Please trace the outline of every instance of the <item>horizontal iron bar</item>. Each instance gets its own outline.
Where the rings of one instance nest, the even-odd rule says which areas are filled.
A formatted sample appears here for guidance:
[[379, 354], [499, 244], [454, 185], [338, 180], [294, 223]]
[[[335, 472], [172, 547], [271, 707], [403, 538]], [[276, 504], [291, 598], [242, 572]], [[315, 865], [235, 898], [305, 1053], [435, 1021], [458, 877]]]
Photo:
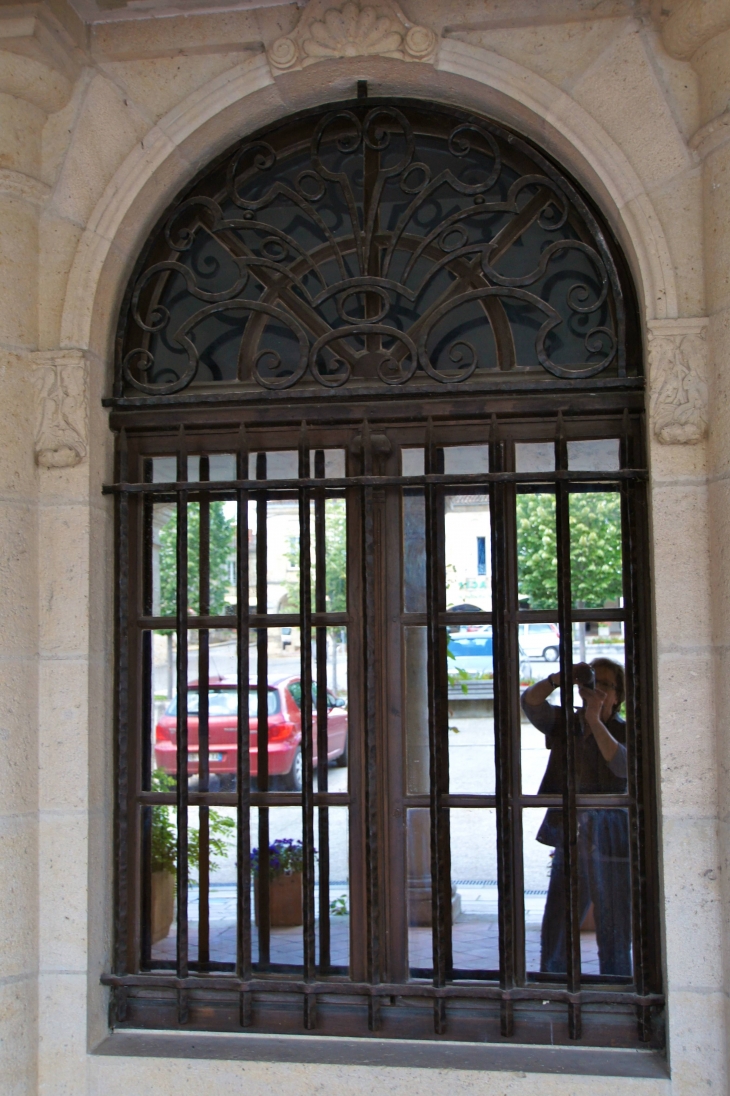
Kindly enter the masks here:
[[626, 990], [583, 989], [572, 993], [564, 988], [545, 985], [515, 987], [504, 990], [497, 985], [467, 983], [457, 984], [452, 983], [438, 987], [426, 982], [392, 983], [358, 983], [340, 980], [309, 982], [298, 980], [254, 978], [246, 981], [231, 975], [190, 976], [186, 978], [157, 974], [115, 975], [103, 974], [100, 981], [104, 985], [127, 988], [152, 988], [187, 991], [200, 990], [271, 993], [298, 993], [304, 995], [338, 995], [380, 997], [442, 998], [511, 1001], [549, 1001], [557, 1003], [616, 1004], [630, 1006], [661, 1006], [666, 1002], [662, 994], [637, 995], [629, 986]]
[[[463, 794], [443, 794], [438, 801], [443, 807], [460, 808], [468, 807], [487, 808], [495, 807], [497, 801], [495, 795]], [[628, 808], [634, 801], [627, 795], [577, 794], [577, 807], [597, 809], [616, 807]], [[562, 795], [536, 794], [519, 796], [519, 802], [524, 807], [563, 807]], [[410, 809], [429, 806], [429, 797], [425, 795], [409, 795], [404, 798], [404, 805]]]
[[[272, 627], [300, 627], [300, 614], [269, 614], [250, 612], [248, 617], [250, 629]], [[187, 618], [188, 630], [207, 629], [223, 629], [236, 630], [235, 606], [232, 606], [232, 614], [224, 616], [197, 616], [191, 615]], [[350, 624], [349, 615], [345, 612], [327, 612], [323, 613], [312, 613], [312, 621], [315, 626], [341, 626]], [[174, 630], [176, 617], [166, 617], [140, 616], [136, 622], [141, 629], [157, 630]]]
[[117, 483], [101, 487], [104, 494], [122, 493], [137, 494], [173, 494], [181, 491], [214, 494], [232, 493], [240, 489], [254, 493], [262, 491], [262, 482], [266, 483], [266, 496], [273, 499], [278, 491], [308, 488], [342, 489], [359, 486], [420, 488], [430, 485], [473, 487], [499, 482], [534, 484], [539, 483], [551, 484], [565, 481], [579, 483], [610, 483], [628, 480], [645, 480], [649, 477], [647, 469], [623, 469], [609, 472], [592, 472], [561, 470], [549, 472], [486, 472], [475, 474], [433, 474], [418, 476], [382, 476], [370, 475], [325, 479], [237, 480], [215, 481], [215, 486], [204, 486], [198, 481], [182, 481], [163, 483]]
[[[260, 792], [251, 790], [250, 795], [251, 806], [301, 806], [301, 792]], [[191, 790], [188, 794], [188, 801], [190, 806], [235, 807], [237, 803], [237, 793], [196, 792]], [[314, 806], [350, 806], [349, 792], [314, 792]], [[137, 802], [142, 805], [165, 805], [174, 806], [176, 802], [175, 792], [140, 792], [137, 796]]]

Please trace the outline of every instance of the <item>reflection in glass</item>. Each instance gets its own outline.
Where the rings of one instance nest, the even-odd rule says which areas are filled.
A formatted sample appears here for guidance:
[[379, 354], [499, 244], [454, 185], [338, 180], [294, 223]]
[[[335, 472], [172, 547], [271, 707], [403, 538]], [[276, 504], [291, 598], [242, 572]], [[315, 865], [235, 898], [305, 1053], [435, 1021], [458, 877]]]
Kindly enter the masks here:
[[495, 778], [493, 695], [494, 697], [492, 626], [475, 626], [470, 628], [447, 633], [447, 661], [449, 716], [448, 737], [449, 759], [449, 790], [451, 794], [495, 794]]
[[571, 587], [574, 607], [589, 608], [619, 607], [623, 592], [622, 567], [621, 503], [618, 491], [593, 491], [572, 491], [569, 497], [570, 531]]
[[446, 604], [449, 609], [468, 607], [470, 611], [479, 610], [487, 612], [491, 610], [491, 533], [489, 495], [465, 488], [462, 492], [447, 495], [444, 504], [445, 561], [446, 571]]
[[452, 899], [452, 941], [453, 965], [456, 970], [499, 970], [498, 901], [496, 839], [496, 811], [492, 808], [460, 808], [450, 810], [450, 832]]
[[557, 559], [555, 495], [547, 492], [533, 493], [518, 493], [516, 501], [518, 586], [521, 609], [557, 609]]
[[[268, 966], [265, 955], [268, 949], [270, 965], [293, 967], [301, 967], [303, 960], [302, 926], [303, 922], [303, 881], [302, 814], [301, 807], [251, 808], [251, 826], [252, 904], [255, 925], [253, 934], [252, 957], [254, 965]], [[263, 859], [260, 855], [260, 840], [268, 831], [268, 894], [269, 916], [265, 923], [263, 919], [262, 870]], [[260, 821], [264, 821], [264, 829], [260, 828]]]
[[406, 785], [408, 794], [428, 794], [429, 788], [428, 694], [427, 685], [427, 633], [425, 627], [405, 627], [404, 631], [405, 661], [405, 686], [404, 690], [406, 765]]
[[467, 474], [471, 475], [489, 471], [489, 445], [469, 445], [467, 446], [447, 446], [443, 448], [445, 474]]
[[[215, 481], [231, 481], [236, 479], [236, 454], [218, 453], [208, 454], [208, 480]], [[173, 456], [152, 458], [152, 483], [168, 483], [177, 481], [177, 458]], [[196, 482], [200, 480], [200, 456], [188, 456], [187, 461], [187, 482]]]
[[426, 557], [425, 534], [425, 493], [418, 489], [403, 489], [403, 595], [405, 612], [426, 612]]
[[429, 973], [433, 968], [432, 923], [431, 852], [430, 847], [430, 811], [426, 808], [412, 808], [407, 811], [407, 897], [408, 923], [408, 947], [409, 965], [412, 973], [418, 972]]
[[[349, 942], [351, 909], [349, 875], [349, 813], [347, 807], [328, 807], [319, 809], [315, 822], [315, 843], [318, 849], [316, 860], [315, 916], [316, 920], [316, 962], [323, 972], [337, 968], [345, 974], [349, 967]], [[323, 836], [326, 831], [328, 853], [326, 871]], [[326, 903], [320, 899], [320, 891], [326, 880]], [[320, 913], [326, 904], [328, 914], [325, 923]], [[325, 961], [327, 944], [329, 948], [329, 962]]]
[[[581, 923], [592, 904], [601, 975], [630, 975], [630, 894], [628, 817], [624, 808], [579, 809], [578, 814], [578, 845]], [[576, 793], [586, 795], [623, 795], [627, 790], [626, 725], [620, 713], [625, 694], [624, 669], [618, 662], [600, 656], [591, 662], [595, 687], [582, 686], [569, 732], [575, 736]], [[564, 816], [561, 808], [551, 807], [546, 811], [533, 835], [536, 842], [552, 849], [549, 885], [543, 908], [540, 943], [540, 971], [558, 973], [565, 971], [565, 927]], [[522, 713], [537, 732], [543, 735], [550, 755], [538, 791], [543, 794], [562, 794], [564, 785], [566, 728], [562, 710], [548, 702], [554, 688], [548, 679], [537, 683], [522, 694]], [[527, 889], [527, 867], [538, 855], [530, 844], [530, 835], [526, 828], [524, 851]], [[574, 680], [579, 680], [585, 667], [574, 667]], [[526, 755], [524, 745], [529, 736], [523, 734], [523, 763]]]

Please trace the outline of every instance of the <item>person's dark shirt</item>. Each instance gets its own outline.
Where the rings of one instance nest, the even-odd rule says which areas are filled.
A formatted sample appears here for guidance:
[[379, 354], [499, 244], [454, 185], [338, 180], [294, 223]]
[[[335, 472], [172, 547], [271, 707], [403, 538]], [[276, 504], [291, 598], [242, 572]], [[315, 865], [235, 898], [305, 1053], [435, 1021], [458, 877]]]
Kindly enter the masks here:
[[[583, 712], [580, 708], [576, 714], [580, 731], [575, 737], [576, 792], [580, 794], [625, 794], [627, 789], [626, 724], [620, 716], [614, 715], [604, 724], [619, 744], [613, 759], [609, 762], [605, 760], [592, 733], [585, 728]], [[522, 708], [529, 721], [545, 735], [546, 746], [551, 752], [539, 790], [540, 794], [562, 794], [565, 765], [565, 746], [564, 715], [562, 709], [545, 701], [535, 706], [528, 704], [523, 695]], [[562, 843], [562, 811], [558, 808], [549, 808], [536, 840], [555, 847]]]

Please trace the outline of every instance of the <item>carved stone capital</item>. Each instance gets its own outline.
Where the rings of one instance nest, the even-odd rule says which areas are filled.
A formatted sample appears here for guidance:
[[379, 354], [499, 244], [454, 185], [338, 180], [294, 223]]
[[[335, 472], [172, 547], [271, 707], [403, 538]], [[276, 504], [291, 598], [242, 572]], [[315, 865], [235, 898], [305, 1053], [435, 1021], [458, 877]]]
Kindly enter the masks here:
[[650, 390], [650, 414], [653, 433], [658, 441], [664, 444], [695, 444], [704, 439], [707, 433], [708, 419], [706, 318], [656, 320], [649, 325], [648, 351]]
[[49, 351], [34, 354], [35, 366], [32, 377], [37, 403], [35, 450], [37, 463], [44, 468], [67, 468], [83, 463], [88, 453], [88, 406], [87, 383], [88, 367], [82, 351]]
[[374, 0], [370, 3], [357, 0], [310, 0], [296, 27], [289, 35], [278, 38], [266, 51], [272, 71], [275, 76], [284, 72], [301, 69], [320, 60], [364, 56], [384, 56], [407, 61], [434, 62], [439, 39], [431, 28], [410, 23], [394, 0]]

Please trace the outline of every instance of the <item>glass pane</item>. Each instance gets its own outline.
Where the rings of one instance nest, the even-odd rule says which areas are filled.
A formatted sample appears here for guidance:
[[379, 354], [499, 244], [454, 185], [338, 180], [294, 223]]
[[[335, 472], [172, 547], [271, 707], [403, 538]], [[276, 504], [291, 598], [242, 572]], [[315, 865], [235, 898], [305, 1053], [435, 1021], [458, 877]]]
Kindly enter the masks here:
[[492, 809], [459, 808], [450, 810], [450, 837], [452, 892], [452, 939], [453, 965], [456, 970], [494, 971], [499, 969], [498, 891], [497, 882], [496, 829], [496, 811]]
[[[580, 811], [578, 817], [579, 913], [581, 927], [581, 968], [585, 975], [631, 976], [631, 900], [628, 813], [623, 807]], [[526, 953], [527, 972], [566, 973], [566, 921], [564, 855], [562, 840], [562, 812], [555, 809], [545, 811], [531, 808], [523, 811]]]
[[569, 500], [571, 573], [571, 590], [574, 608], [614, 608], [622, 604], [623, 588], [622, 562], [621, 499], [617, 491], [570, 492]]
[[541, 492], [537, 493], [518, 493], [516, 500], [518, 590], [520, 609], [557, 609], [557, 562], [555, 497], [553, 493]]
[[405, 663], [404, 687], [405, 697], [404, 709], [405, 717], [406, 774], [407, 794], [429, 794], [428, 694], [427, 683], [427, 635], [425, 627], [406, 627], [404, 631]]
[[403, 586], [404, 612], [426, 612], [426, 559], [425, 536], [425, 496], [423, 491], [416, 489], [403, 489]]
[[[212, 481], [228, 481], [236, 479], [236, 454], [215, 453], [207, 455], [209, 464], [208, 479]], [[177, 458], [173, 456], [152, 458], [152, 482], [157, 483], [175, 482], [177, 478]], [[187, 461], [187, 476], [188, 482], [200, 482], [200, 456], [188, 456]]]
[[[524, 794], [537, 794], [541, 791], [552, 794], [562, 794], [562, 746], [555, 737], [556, 727], [562, 725], [559, 708], [561, 695], [560, 688], [552, 689], [548, 680], [549, 674], [558, 674], [559, 664], [551, 661], [546, 663], [538, 652], [543, 643], [554, 642], [556, 649], [559, 643], [559, 632], [556, 625], [529, 625], [519, 625], [520, 647], [534, 653], [529, 662], [532, 683], [525, 688], [520, 681], [521, 705], [521, 757], [522, 789]], [[555, 757], [547, 751], [556, 745]]]
[[443, 448], [444, 460], [444, 474], [475, 474], [489, 472], [489, 445], [470, 445], [468, 446], [447, 446]]
[[[297, 479], [299, 472], [299, 456], [296, 450], [289, 451], [271, 451], [261, 455], [265, 456], [266, 479], [270, 480], [285, 479]], [[249, 455], [249, 479], [257, 479], [258, 453], [252, 451]]]
[[[296, 497], [271, 496], [266, 500], [249, 500], [249, 589], [251, 610], [273, 613], [298, 613], [299, 599], [299, 533], [299, 504]], [[266, 560], [266, 605], [257, 606], [257, 577], [259, 546], [259, 515], [265, 512]], [[312, 560], [314, 547], [312, 543]]]
[[[346, 455], [344, 449], [327, 449], [323, 451], [324, 453], [324, 474], [325, 478], [344, 478], [346, 474]], [[315, 477], [315, 460], [316, 462], [315, 450], [310, 450], [310, 475]]]
[[[150, 806], [142, 811], [144, 844], [148, 852], [148, 873], [144, 883], [145, 900], [149, 910], [147, 925], [151, 965], [172, 964], [176, 961], [176, 928], [177, 906], [176, 896], [177, 830], [175, 808], [163, 805]], [[157, 782], [153, 780], [153, 790], [168, 790]]]
[[[250, 768], [252, 779], [258, 781], [259, 767], [258, 738], [265, 733], [260, 728], [258, 687], [259, 681], [259, 657], [264, 654], [267, 664], [267, 700], [266, 715], [268, 750], [268, 790], [301, 790], [302, 772], [301, 733], [301, 651], [300, 628], [252, 629], [249, 652], [250, 710]], [[315, 660], [313, 655], [312, 664], [314, 669]]]
[[[301, 967], [303, 960], [302, 926], [303, 922], [303, 879], [302, 814], [301, 807], [251, 808], [251, 853], [253, 893], [252, 905], [255, 918], [252, 953], [254, 964], [264, 969], [269, 966]], [[260, 847], [266, 848], [267, 835], [269, 852], [269, 915], [268, 926], [269, 964], [266, 960], [266, 934], [262, 933], [261, 898]]]
[[[546, 920], [545, 911], [556, 845], [549, 842], [560, 841], [559, 827], [557, 836], [551, 832], [557, 827], [549, 821], [556, 816], [560, 817], [560, 812], [547, 812], [543, 809], [529, 808], [523, 810], [523, 859], [525, 926], [525, 963], [527, 972], [537, 972], [545, 970], [561, 973], [565, 972], [565, 952], [563, 923], [561, 919], [563, 906], [559, 908], [557, 916], [550, 911]], [[553, 931], [559, 935], [562, 929], [562, 954], [559, 946], [553, 946], [552, 936]], [[544, 921], [546, 934], [546, 955], [542, 955], [542, 934]], [[556, 881], [562, 877], [562, 873], [556, 872]]]
[[[323, 973], [334, 968], [343, 973], [349, 969], [350, 898], [349, 877], [349, 813], [347, 807], [320, 808], [316, 824], [318, 828], [315, 839], [318, 849], [316, 860], [317, 872], [317, 886], [315, 894], [315, 906], [317, 923], [316, 942], [317, 963]], [[325, 923], [321, 913], [325, 903], [320, 901], [320, 890], [326, 877], [327, 883], [327, 919]], [[323, 836], [326, 832], [328, 843], [328, 854], [326, 871]], [[327, 932], [329, 936], [329, 962], [326, 961]]]
[[[326, 497], [324, 508], [325, 530], [324, 540], [325, 554], [325, 612], [345, 612], [347, 608], [347, 516], [345, 499]], [[312, 559], [313, 567], [316, 560], [317, 537], [313, 502], [312, 507]], [[314, 605], [316, 576], [313, 570], [312, 581], [312, 596]]]
[[174, 502], [153, 504], [152, 511], [151, 566], [152, 584], [152, 615], [157, 616], [176, 616], [177, 580], [176, 543], [177, 537], [177, 510]]
[[430, 811], [426, 808], [412, 808], [407, 811], [407, 900], [408, 922], [408, 948], [409, 964], [412, 974], [421, 973], [428, 974], [433, 966], [432, 931], [430, 825]]
[[424, 461], [424, 450], [421, 446], [416, 448], [403, 448], [401, 451], [401, 463], [402, 475], [407, 476], [423, 476], [425, 468]]
[[540, 442], [536, 443], [515, 443], [515, 470], [520, 473], [533, 472], [553, 472], [555, 468], [555, 447], [553, 442]]
[[[348, 686], [348, 663], [347, 630], [344, 626], [325, 629], [325, 653], [327, 712], [326, 728], [328, 768], [326, 772], [326, 789], [330, 792], [346, 792], [348, 788], [349, 739]], [[316, 633], [314, 633], [312, 649], [314, 745], [314, 761], [316, 767], [318, 759], [318, 666]], [[298, 699], [302, 694], [292, 685], [291, 689]], [[315, 768], [314, 785], [318, 790], [318, 776]]]
[[449, 753], [449, 789], [451, 793], [494, 794], [495, 785], [494, 730], [493, 702], [494, 692], [492, 631], [491, 626], [474, 626], [457, 631], [447, 631], [447, 660], [449, 715], [448, 739]]
[[446, 604], [448, 609], [463, 609], [467, 611], [490, 611], [492, 601], [491, 578], [491, 533], [489, 495], [469, 491], [465, 489], [463, 493], [446, 495], [444, 506], [445, 556], [446, 578]]
[[188, 808], [188, 851], [189, 873], [188, 908], [189, 959], [191, 963], [200, 963], [204, 969], [211, 962], [234, 965], [236, 960], [236, 899], [237, 879], [236, 856], [236, 808], [220, 808]]
[[602, 440], [568, 442], [568, 466], [571, 471], [614, 471], [620, 468], [619, 452], [619, 439], [604, 439]]

